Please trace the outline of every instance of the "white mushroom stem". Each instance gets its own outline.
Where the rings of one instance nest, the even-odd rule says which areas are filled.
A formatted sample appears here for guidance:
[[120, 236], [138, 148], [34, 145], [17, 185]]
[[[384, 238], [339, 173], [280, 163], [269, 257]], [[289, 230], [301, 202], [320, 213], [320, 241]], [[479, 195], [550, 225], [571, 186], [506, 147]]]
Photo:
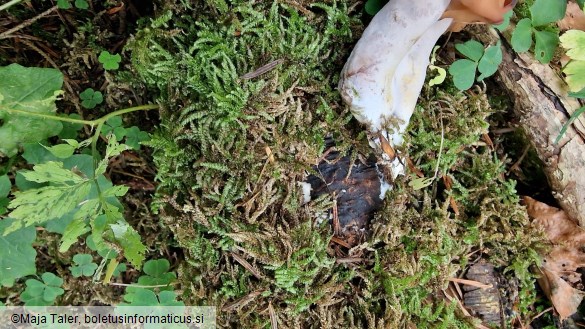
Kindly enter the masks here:
[[[371, 145], [380, 152], [383, 146], [379, 134], [396, 146], [400, 145], [424, 83], [430, 54], [439, 37], [448, 29], [452, 21], [450, 18], [440, 19], [451, 0], [391, 0], [388, 4], [374, 17], [353, 50], [342, 72], [339, 87], [343, 99], [349, 106], [355, 118], [366, 126], [371, 137]], [[386, 156], [387, 160], [395, 160], [390, 165], [394, 175], [400, 174], [403, 169], [399, 161]]]

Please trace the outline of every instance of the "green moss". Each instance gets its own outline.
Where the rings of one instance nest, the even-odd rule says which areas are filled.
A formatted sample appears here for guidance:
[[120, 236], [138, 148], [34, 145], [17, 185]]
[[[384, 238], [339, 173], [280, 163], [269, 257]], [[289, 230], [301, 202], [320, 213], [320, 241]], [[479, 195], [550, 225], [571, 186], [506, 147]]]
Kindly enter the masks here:
[[[408, 186], [410, 177], [400, 178], [372, 225], [372, 234], [363, 244], [351, 250], [335, 250], [330, 243], [332, 232], [327, 224], [316, 224], [334, 204], [328, 195], [301, 206], [301, 190], [297, 183], [303, 181], [323, 154], [325, 136], [333, 135], [341, 152], [352, 150], [354, 156], [371, 152], [364, 133], [344, 107], [335, 88], [345, 58], [349, 55], [355, 32], [363, 28], [357, 17], [347, 13], [352, 4], [343, 0], [310, 5], [213, 0], [192, 9], [182, 2], [167, 3], [160, 15], [135, 36], [129, 47], [135, 72], [162, 106], [160, 128], [151, 141], [158, 172], [157, 209], [185, 252], [186, 261], [179, 272], [185, 302], [192, 305], [210, 304], [218, 306], [220, 326], [270, 327], [268, 307], [273, 307], [281, 324], [306, 328], [334, 327], [355, 328], [373, 327], [472, 328], [473, 320], [463, 318], [455, 304], [441, 297], [449, 279], [465, 270], [470, 252], [479, 250], [497, 266], [510, 266], [508, 271], [521, 277], [523, 305], [531, 304], [533, 296], [527, 293], [534, 281], [527, 269], [535, 260], [539, 236], [530, 231], [526, 214], [518, 202], [514, 182], [504, 177], [506, 162], [481, 140], [488, 131], [487, 119], [493, 112], [482, 90], [471, 94], [427, 88], [411, 123], [405, 147], [414, 164], [429, 178], [439, 163], [439, 176], [449, 177], [450, 186], [438, 179], [427, 188], [415, 190]], [[247, 80], [241, 77], [273, 61], [280, 61], [271, 71]], [[362, 260], [354, 263], [335, 262], [344, 255]], [[443, 147], [440, 162], [438, 152], [442, 141]]]

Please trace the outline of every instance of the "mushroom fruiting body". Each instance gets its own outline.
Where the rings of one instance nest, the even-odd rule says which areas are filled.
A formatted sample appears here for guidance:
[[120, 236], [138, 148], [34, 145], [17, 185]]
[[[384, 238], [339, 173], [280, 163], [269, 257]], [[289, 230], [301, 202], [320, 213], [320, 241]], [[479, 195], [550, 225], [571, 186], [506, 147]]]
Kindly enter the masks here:
[[[349, 106], [355, 118], [367, 126], [370, 137], [370, 144], [380, 152], [384, 146], [383, 142], [388, 139], [394, 146], [402, 144], [403, 135], [414, 109], [425, 79], [431, 51], [440, 36], [448, 29], [452, 22], [451, 18], [440, 19], [450, 2], [450, 0], [392, 0], [377, 13], [354, 48], [341, 74], [339, 89], [343, 99]], [[404, 169], [398, 160], [391, 158], [381, 152], [390, 162], [394, 177]]]

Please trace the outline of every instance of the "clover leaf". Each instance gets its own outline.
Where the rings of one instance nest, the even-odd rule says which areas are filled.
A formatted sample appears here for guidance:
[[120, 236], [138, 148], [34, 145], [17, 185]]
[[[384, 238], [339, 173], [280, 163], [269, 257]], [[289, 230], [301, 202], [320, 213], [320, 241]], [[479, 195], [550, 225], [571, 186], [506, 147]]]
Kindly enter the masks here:
[[561, 19], [565, 16], [567, 4], [567, 0], [536, 0], [530, 8], [531, 17], [533, 26], [541, 26], [549, 24], [557, 21]]
[[87, 1], [85, 0], [75, 0], [75, 7], [79, 9], [88, 9], [89, 7], [89, 5]]
[[30, 279], [25, 282], [26, 288], [20, 297], [26, 306], [46, 306], [53, 305], [56, 298], [64, 293], [64, 291], [61, 287], [63, 280], [54, 274], [46, 271], [41, 277], [43, 281], [42, 282], [35, 279]]
[[477, 80], [480, 81], [494, 74], [497, 70], [499, 65], [502, 61], [503, 58], [500, 40], [496, 45], [490, 46], [486, 49], [478, 64], [478, 71], [481, 73]]
[[480, 81], [494, 74], [502, 60], [502, 54], [500, 42], [485, 49], [482, 44], [474, 40], [470, 40], [462, 44], [458, 44], [455, 46], [458, 51], [467, 58], [455, 61], [449, 68], [449, 72], [453, 77], [453, 81], [456, 87], [461, 90], [467, 90], [472, 86], [475, 80], [476, 71], [480, 71], [480, 75], [476, 81]]
[[146, 275], [141, 276], [138, 280], [138, 284], [146, 286], [167, 285], [171, 283], [176, 280], [176, 276], [174, 272], [169, 272], [170, 266], [170, 262], [166, 259], [160, 259], [158, 260], [151, 260], [147, 261], [144, 265], [143, 270]]
[[74, 277], [86, 276], [88, 277], [93, 275], [98, 266], [97, 264], [93, 262], [93, 257], [89, 254], [76, 254], [73, 258], [74, 266], [69, 267], [71, 272]]
[[[70, 2], [70, 0], [57, 0], [57, 5], [59, 9], [70, 9], [72, 6]], [[84, 9], [84, 10], [89, 8], [89, 3], [85, 0], [75, 0], [74, 4], [76, 8], [80, 9]]]
[[176, 300], [177, 297], [174, 291], [162, 291], [158, 295], [151, 290], [146, 289], [142, 288], [136, 288], [132, 293], [128, 293], [124, 295], [124, 300], [130, 304], [121, 303], [120, 305], [125, 306], [184, 306], [184, 303]]
[[119, 116], [115, 116], [105, 121], [107, 122], [103, 125], [101, 133], [105, 135], [109, 134], [110, 132], [113, 133], [116, 138], [116, 141], [119, 141], [123, 139], [126, 134], [126, 130], [127, 129], [122, 126], [122, 120]]
[[512, 35], [511, 42], [513, 49], [517, 52], [524, 52], [528, 51], [531, 47], [533, 42], [532, 37], [532, 24], [530, 18], [524, 18], [518, 22], [514, 31]]
[[121, 56], [118, 54], [111, 54], [107, 51], [102, 51], [99, 56], [98, 59], [100, 63], [102, 63], [105, 70], [116, 70], [119, 68], [119, 64], [121, 61]]
[[59, 9], [70, 9], [72, 7], [70, 1], [68, 0], [57, 0], [57, 5]]
[[90, 109], [92, 109], [103, 102], [103, 96], [101, 92], [99, 91], [95, 91], [91, 88], [86, 88], [81, 94], [80, 92], [80, 97], [82, 101], [81, 105], [85, 108]]
[[125, 144], [136, 150], [140, 149], [140, 143], [144, 141], [148, 141], [150, 139], [150, 135], [146, 132], [145, 131], [141, 131], [137, 126], [133, 126], [131, 127], [126, 129], [126, 139]]
[[524, 52], [530, 50], [534, 39], [535, 49], [535, 58], [544, 64], [548, 63], [553, 58], [555, 50], [559, 43], [558, 33], [545, 30], [546, 25], [561, 19], [565, 16], [566, 6], [566, 0], [536, 0], [530, 8], [531, 18], [525, 18], [519, 21], [512, 35], [511, 42], [513, 49], [517, 52]]

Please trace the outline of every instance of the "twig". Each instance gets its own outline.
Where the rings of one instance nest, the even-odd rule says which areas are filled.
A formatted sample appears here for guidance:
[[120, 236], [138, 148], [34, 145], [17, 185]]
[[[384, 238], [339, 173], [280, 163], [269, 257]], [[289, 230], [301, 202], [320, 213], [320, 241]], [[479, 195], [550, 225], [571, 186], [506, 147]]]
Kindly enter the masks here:
[[463, 279], [457, 278], [449, 278], [448, 280], [452, 282], [460, 283], [465, 285], [472, 286], [479, 288], [484, 289], [492, 288], [494, 286], [490, 284], [484, 284], [480, 282], [476, 281]]
[[510, 168], [508, 172], [514, 172], [520, 169], [520, 164], [521, 164], [528, 153], [530, 149], [530, 145], [529, 145], [525, 147], [522, 154], [519, 158]]
[[5, 10], [14, 5], [22, 1], [23, 0], [12, 0], [0, 6], [0, 11]]
[[230, 253], [231, 256], [241, 265], [254, 275], [259, 280], [263, 279], [263, 275], [262, 275], [247, 261], [246, 260], [235, 253]]
[[531, 319], [530, 323], [531, 323], [538, 318], [544, 314], [554, 309], [552, 308], [554, 307], [550, 307], [546, 309], [536, 315]]
[[364, 261], [364, 258], [356, 257], [348, 257], [344, 258], [340, 258], [336, 259], [336, 263], [338, 264], [351, 263], [358, 263]]
[[284, 61], [283, 59], [279, 59], [271, 62], [259, 68], [252, 72], [247, 73], [240, 77], [240, 79], [251, 79], [259, 76], [272, 70]]
[[118, 286], [128, 287], [145, 288], [159, 288], [166, 287], [170, 285], [175, 285], [179, 284], [179, 282], [171, 283], [163, 285], [147, 285], [127, 284], [110, 282], [109, 285]]
[[[9, 37], [10, 35], [19, 30], [28, 26], [29, 26], [41, 18], [42, 18], [50, 14], [58, 9], [58, 7], [54, 6], [42, 13], [32, 18], [27, 20], [20, 24], [0, 34], [0, 39], [4, 39]], [[8, 3], [0, 7], [0, 10], [4, 9], [2, 7], [8, 4]]]
[[277, 329], [278, 327], [278, 323], [276, 313], [273, 307], [271, 302], [269, 302], [268, 310], [269, 312], [271, 323], [271, 328], [273, 329]]

